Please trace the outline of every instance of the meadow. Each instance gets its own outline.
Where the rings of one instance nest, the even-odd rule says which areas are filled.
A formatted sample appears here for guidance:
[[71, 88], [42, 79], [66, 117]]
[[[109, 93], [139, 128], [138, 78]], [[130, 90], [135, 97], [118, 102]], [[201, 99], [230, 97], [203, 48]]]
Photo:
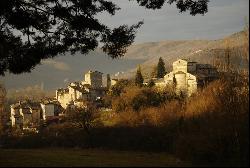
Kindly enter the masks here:
[[190, 166], [191, 163], [181, 161], [178, 159], [166, 153], [139, 152], [123, 151], [119, 151], [96, 149], [80, 149], [64, 148], [66, 149], [58, 148], [53, 148], [49, 149], [1, 149], [0, 154], [0, 167], [36, 167], [47, 166], [51, 167], [82, 166], [80, 167], [88, 166], [92, 166], [97, 167], [101, 166], [114, 167], [118, 166], [133, 167], [141, 166], [145, 167], [160, 166], [158, 167], [173, 166]]

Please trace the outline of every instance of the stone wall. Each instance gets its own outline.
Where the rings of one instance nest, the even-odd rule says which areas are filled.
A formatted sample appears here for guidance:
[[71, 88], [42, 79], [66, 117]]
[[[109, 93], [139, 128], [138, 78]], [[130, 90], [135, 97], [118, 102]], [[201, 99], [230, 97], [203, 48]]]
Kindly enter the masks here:
[[102, 73], [97, 71], [89, 71], [89, 72], [85, 74], [85, 83], [90, 85], [94, 88], [98, 88], [102, 87]]
[[179, 71], [186, 73], [187, 73], [187, 61], [179, 59], [180, 60], [178, 60], [174, 62], [173, 63], [173, 72], [175, 73]]
[[58, 94], [58, 99], [57, 99], [60, 103], [63, 108], [66, 109], [67, 105], [72, 99], [71, 100], [71, 95], [68, 93], [60, 93], [62, 94]]
[[173, 71], [165, 75], [164, 78], [165, 83], [169, 85], [175, 85], [176, 89], [176, 93], [179, 95], [182, 94], [188, 96], [190, 96], [197, 91], [197, 79], [195, 75], [193, 75], [190, 73], [189, 72], [196, 74], [197, 67], [197, 63], [195, 62], [189, 62], [185, 60], [179, 59], [173, 63]]

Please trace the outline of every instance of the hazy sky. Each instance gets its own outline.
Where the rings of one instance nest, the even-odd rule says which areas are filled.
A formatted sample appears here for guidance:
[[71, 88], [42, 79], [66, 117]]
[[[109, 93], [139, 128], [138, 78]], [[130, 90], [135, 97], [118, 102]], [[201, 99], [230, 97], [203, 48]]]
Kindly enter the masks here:
[[149, 10], [139, 6], [135, 1], [121, 0], [113, 0], [122, 9], [117, 12], [115, 16], [111, 17], [106, 15], [102, 15], [103, 22], [107, 24], [112, 26], [116, 26], [124, 24], [128, 24], [130, 25], [136, 23], [141, 20], [145, 22], [138, 32], [135, 41], [137, 43], [147, 42], [151, 41], [172, 40], [195, 39], [217, 39], [226, 36], [243, 29], [245, 22], [245, 18], [249, 19], [249, 0], [210, 0], [209, 4], [208, 11], [204, 16], [202, 15], [191, 16], [188, 12], [184, 13], [180, 13], [174, 4], [170, 5], [166, 3], [161, 10]]

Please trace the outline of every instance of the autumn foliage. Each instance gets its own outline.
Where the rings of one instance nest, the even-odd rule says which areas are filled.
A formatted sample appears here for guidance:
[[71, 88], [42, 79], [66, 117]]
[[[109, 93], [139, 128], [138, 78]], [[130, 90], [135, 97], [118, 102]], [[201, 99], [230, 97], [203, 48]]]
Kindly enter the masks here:
[[[128, 84], [119, 88], [119, 94], [114, 94], [110, 93], [109, 98], [111, 104], [106, 105], [112, 107], [112, 111], [104, 111], [93, 109], [96, 115], [87, 118], [83, 111], [81, 117], [73, 117], [74, 123], [67, 121], [62, 123], [49, 125], [48, 127], [42, 128], [40, 134], [27, 134], [24, 136], [11, 136], [2, 138], [4, 147], [30, 147], [71, 147], [94, 148], [101, 148], [123, 150], [161, 151], [170, 153], [183, 160], [189, 161], [196, 165], [227, 166], [245, 166], [249, 164], [249, 81], [249, 77], [235, 72], [236, 73], [225, 73], [221, 75], [220, 79], [209, 84], [190, 97], [186, 98], [177, 96], [172, 88], [159, 89], [156, 87], [140, 87]], [[77, 126], [84, 121], [88, 123], [100, 123], [87, 128]]]

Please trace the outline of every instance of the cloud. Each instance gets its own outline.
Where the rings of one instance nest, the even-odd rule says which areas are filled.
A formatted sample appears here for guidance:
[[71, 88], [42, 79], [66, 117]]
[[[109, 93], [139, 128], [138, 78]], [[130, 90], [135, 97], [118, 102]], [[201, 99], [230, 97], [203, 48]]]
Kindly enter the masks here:
[[70, 66], [69, 65], [65, 63], [60, 61], [57, 61], [50, 59], [46, 60], [43, 60], [42, 63], [43, 64], [49, 65], [55, 68], [56, 69], [63, 71], [69, 71], [70, 70]]
[[149, 10], [139, 6], [135, 1], [115, 0], [111, 0], [114, 2], [122, 9], [117, 12], [115, 16], [104, 15], [100, 15], [102, 22], [112, 27], [116, 27], [123, 24], [128, 24], [130, 25], [136, 23], [141, 20], [145, 20], [143, 26], [139, 29], [135, 39], [135, 43], [139, 43], [156, 41], [169, 40], [182, 40], [205, 39], [218, 39], [227, 36], [231, 34], [242, 30], [245, 23], [244, 18], [249, 15], [249, 0], [210, 0], [208, 8], [208, 12], [204, 16], [202, 15], [191, 16], [188, 12], [180, 13], [175, 4], [171, 5], [166, 3], [160, 10]]

